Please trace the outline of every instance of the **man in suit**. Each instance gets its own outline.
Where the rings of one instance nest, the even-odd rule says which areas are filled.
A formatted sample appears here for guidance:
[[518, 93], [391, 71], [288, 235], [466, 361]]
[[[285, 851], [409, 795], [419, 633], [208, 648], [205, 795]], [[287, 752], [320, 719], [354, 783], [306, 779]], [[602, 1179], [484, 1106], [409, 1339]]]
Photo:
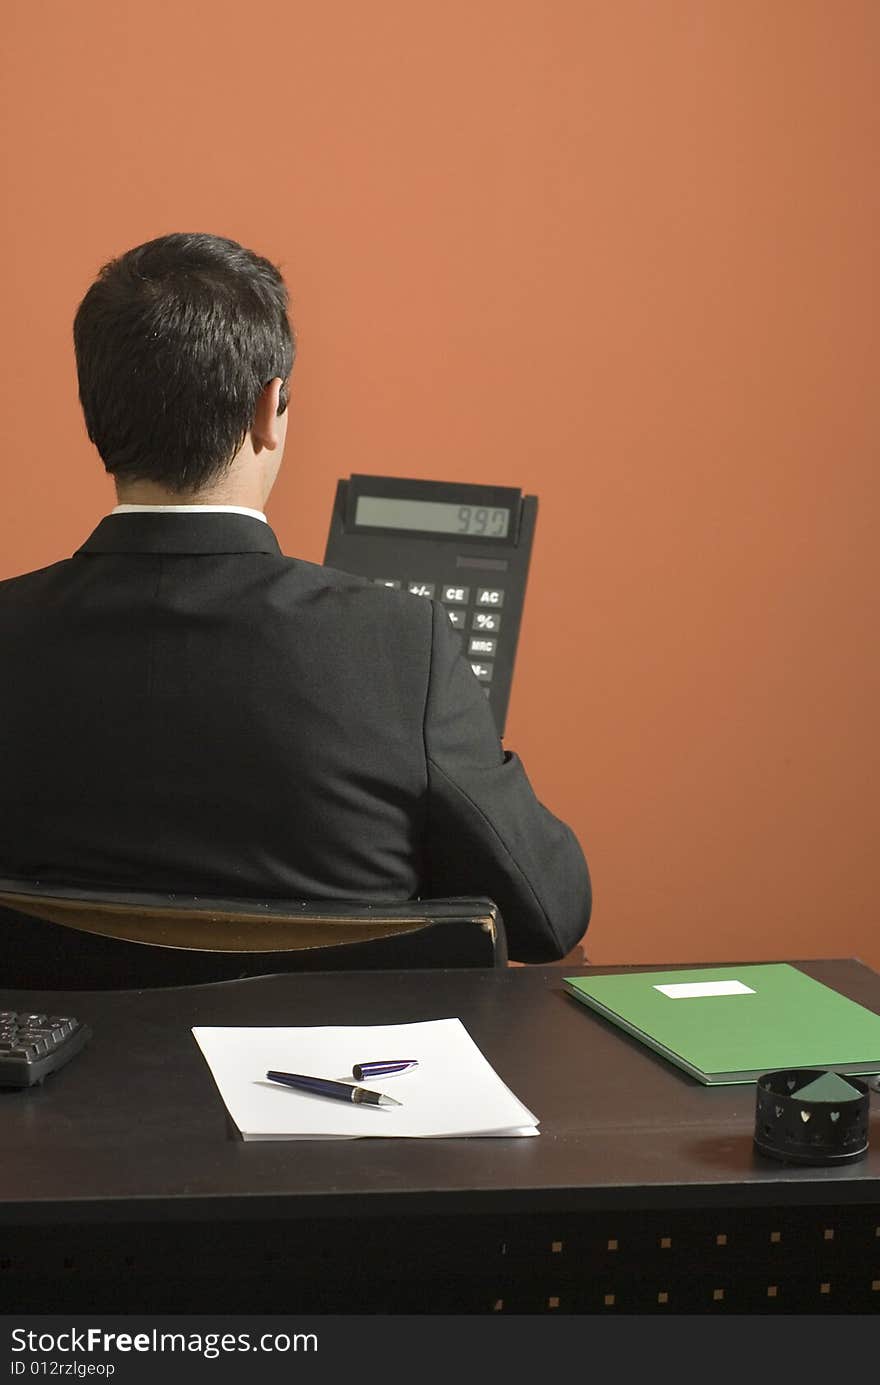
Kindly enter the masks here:
[[175, 234], [139, 246], [106, 265], [81, 301], [74, 328], [79, 390], [88, 432], [116, 486], [119, 503], [69, 559], [0, 583], [0, 641], [6, 674], [0, 682], [0, 874], [64, 883], [250, 898], [395, 900], [457, 894], [489, 895], [502, 910], [511, 958], [528, 962], [562, 958], [585, 933], [592, 905], [587, 865], [573, 833], [537, 801], [518, 756], [501, 747], [488, 705], [441, 605], [282, 554], [264, 512], [284, 451], [289, 383], [294, 357], [286, 288], [276, 267], [234, 242], [209, 235]]

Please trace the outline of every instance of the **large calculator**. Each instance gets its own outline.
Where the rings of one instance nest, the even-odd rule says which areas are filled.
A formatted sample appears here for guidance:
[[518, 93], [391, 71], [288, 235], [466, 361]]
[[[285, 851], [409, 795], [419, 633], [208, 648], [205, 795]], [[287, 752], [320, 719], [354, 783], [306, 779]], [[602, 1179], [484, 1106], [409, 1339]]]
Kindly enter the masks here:
[[338, 482], [324, 561], [325, 565], [441, 602], [454, 628], [460, 632], [465, 654], [492, 708], [499, 736], [504, 730], [537, 513], [537, 497], [524, 495], [516, 488], [352, 474], [350, 478]]

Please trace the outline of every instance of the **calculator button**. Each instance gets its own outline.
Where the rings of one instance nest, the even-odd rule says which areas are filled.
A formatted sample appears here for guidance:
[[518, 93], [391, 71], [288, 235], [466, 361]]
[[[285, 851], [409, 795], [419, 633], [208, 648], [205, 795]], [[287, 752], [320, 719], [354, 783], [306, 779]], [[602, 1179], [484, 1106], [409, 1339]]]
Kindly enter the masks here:
[[471, 665], [473, 671], [478, 680], [482, 682], [490, 682], [493, 676], [494, 666], [491, 662], [472, 662]]
[[441, 598], [444, 603], [461, 604], [468, 604], [470, 588], [452, 585], [445, 585], [442, 589], [442, 594]]
[[412, 594], [429, 598], [433, 598], [435, 591], [435, 583], [413, 581], [407, 583], [407, 591]]
[[395, 579], [383, 579], [373, 579], [373, 584], [387, 587], [395, 589], [401, 589], [402, 585], [402, 581]]
[[464, 629], [466, 624], [466, 611], [457, 609], [450, 609], [447, 613], [453, 628], [460, 630]]
[[500, 629], [501, 621], [501, 616], [500, 612], [494, 611], [478, 611], [474, 613], [472, 624], [472, 629], [477, 632], [497, 633]]
[[480, 655], [492, 657], [496, 654], [497, 640], [493, 638], [471, 637], [468, 646], [468, 654], [472, 656]]
[[503, 589], [478, 588], [476, 598], [476, 604], [481, 607], [499, 608], [503, 605], [504, 595]]

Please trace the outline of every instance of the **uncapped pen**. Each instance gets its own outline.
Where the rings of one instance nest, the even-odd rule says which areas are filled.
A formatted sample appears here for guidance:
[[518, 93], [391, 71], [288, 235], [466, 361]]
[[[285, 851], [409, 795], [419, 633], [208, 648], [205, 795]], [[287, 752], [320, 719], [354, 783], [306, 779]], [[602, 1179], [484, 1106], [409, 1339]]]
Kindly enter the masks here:
[[306, 1075], [275, 1071], [267, 1071], [266, 1079], [314, 1094], [348, 1102], [354, 1104], [365, 1104], [377, 1106], [400, 1106], [402, 1103], [387, 1095], [339, 1081]]
[[352, 1069], [352, 1074], [356, 1080], [361, 1081], [372, 1077], [394, 1075], [407, 1071], [418, 1066], [418, 1061], [413, 1059], [407, 1060], [377, 1060], [355, 1064]]

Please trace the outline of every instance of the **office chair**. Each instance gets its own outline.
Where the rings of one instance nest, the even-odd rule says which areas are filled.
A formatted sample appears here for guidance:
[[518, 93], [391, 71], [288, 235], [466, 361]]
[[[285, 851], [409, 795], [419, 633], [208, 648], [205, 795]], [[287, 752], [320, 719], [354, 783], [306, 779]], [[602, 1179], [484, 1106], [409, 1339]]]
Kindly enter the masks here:
[[51, 885], [35, 880], [0, 878], [0, 984], [7, 988], [44, 990], [125, 989], [205, 983], [284, 972], [462, 967], [504, 967], [508, 961], [504, 926], [498, 907], [487, 898], [463, 897], [384, 903], [356, 901], [308, 901], [225, 899], [181, 894]]

